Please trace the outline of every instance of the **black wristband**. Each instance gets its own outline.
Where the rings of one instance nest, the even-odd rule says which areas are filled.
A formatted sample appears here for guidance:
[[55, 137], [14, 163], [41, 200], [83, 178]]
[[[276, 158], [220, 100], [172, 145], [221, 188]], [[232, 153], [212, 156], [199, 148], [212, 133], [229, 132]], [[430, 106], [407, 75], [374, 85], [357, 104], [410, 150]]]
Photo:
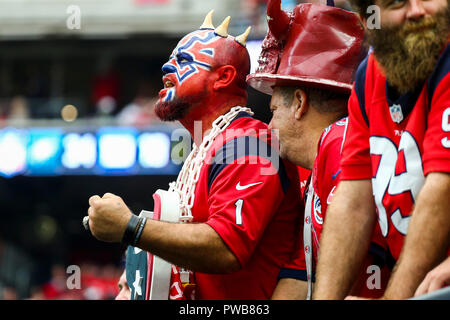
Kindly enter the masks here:
[[141, 236], [147, 220], [145, 217], [141, 217], [139, 221], [140, 222], [139, 225], [137, 232], [135, 236], [132, 244], [133, 246], [137, 246], [138, 243]]
[[122, 242], [124, 245], [128, 245], [132, 243], [135, 237], [135, 233], [137, 228], [139, 224], [139, 217], [134, 214], [132, 214], [130, 219], [128, 223], [122, 238]]

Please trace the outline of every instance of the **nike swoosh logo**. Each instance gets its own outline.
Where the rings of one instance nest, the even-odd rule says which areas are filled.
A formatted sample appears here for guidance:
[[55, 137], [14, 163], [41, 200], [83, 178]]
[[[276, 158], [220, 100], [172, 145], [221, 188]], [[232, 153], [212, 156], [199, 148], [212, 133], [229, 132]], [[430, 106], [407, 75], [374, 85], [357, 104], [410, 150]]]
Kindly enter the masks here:
[[236, 186], [236, 190], [240, 191], [248, 188], [253, 186], [261, 184], [263, 182], [259, 182], [246, 185], [242, 186], [241, 187], [240, 182], [238, 182], [238, 184]]
[[333, 180], [338, 176], [341, 171], [341, 169], [339, 170], [334, 174], [332, 176], [332, 180]]

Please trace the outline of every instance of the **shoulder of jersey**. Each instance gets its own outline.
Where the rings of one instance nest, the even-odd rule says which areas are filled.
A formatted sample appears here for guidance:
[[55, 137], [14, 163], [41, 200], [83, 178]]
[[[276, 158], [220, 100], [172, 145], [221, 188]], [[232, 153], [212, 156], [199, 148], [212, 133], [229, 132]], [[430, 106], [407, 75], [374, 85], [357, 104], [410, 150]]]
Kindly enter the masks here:
[[444, 78], [449, 76], [450, 70], [450, 44], [447, 45], [442, 54], [438, 60], [435, 68], [433, 72], [429, 78], [427, 83], [429, 98], [431, 99], [433, 95], [435, 90], [439, 85]]
[[368, 64], [369, 58], [372, 53], [368, 55], [367, 55], [365, 59], [361, 62], [357, 69], [355, 76], [354, 90], [358, 99], [360, 106], [364, 106], [365, 102], [365, 89], [366, 75], [368, 67]]
[[232, 127], [236, 126], [240, 129], [255, 129], [260, 130], [258, 129], [263, 129], [267, 130], [269, 126], [265, 123], [261, 121], [250, 116], [244, 116], [239, 118], [232, 122], [233, 123], [229, 126]]
[[271, 140], [271, 133], [268, 129], [268, 125], [260, 120], [255, 119], [249, 115], [244, 115], [237, 118], [233, 120], [231, 124], [221, 133], [222, 139], [216, 140], [212, 148], [216, 153], [219, 149], [223, 148], [233, 140], [239, 140], [240, 142], [245, 141], [242, 139], [250, 139], [248, 143], [252, 143], [261, 139], [266, 142]]
[[348, 119], [346, 116], [345, 118], [341, 119], [327, 127], [324, 131], [320, 142], [321, 146], [323, 144], [325, 140], [330, 141], [334, 140], [335, 139], [339, 139], [343, 137], [343, 136]]

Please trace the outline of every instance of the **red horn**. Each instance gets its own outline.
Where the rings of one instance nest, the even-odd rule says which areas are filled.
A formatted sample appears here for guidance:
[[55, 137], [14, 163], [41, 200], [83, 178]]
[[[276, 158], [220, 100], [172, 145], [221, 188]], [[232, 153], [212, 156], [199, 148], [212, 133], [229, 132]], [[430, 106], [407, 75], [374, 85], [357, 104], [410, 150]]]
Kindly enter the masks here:
[[289, 26], [290, 22], [290, 17], [286, 12], [282, 10], [281, 5], [281, 0], [269, 0], [267, 7], [267, 13], [268, 25], [271, 32], [277, 40], [281, 40], [285, 34]]

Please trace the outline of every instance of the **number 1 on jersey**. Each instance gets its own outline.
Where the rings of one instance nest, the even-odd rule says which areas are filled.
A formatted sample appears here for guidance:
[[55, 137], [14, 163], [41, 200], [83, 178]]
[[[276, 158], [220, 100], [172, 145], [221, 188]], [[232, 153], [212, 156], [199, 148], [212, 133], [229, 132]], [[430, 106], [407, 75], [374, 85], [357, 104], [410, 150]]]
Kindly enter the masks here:
[[242, 225], [242, 209], [244, 201], [243, 199], [239, 199], [235, 202], [236, 210], [236, 225]]

